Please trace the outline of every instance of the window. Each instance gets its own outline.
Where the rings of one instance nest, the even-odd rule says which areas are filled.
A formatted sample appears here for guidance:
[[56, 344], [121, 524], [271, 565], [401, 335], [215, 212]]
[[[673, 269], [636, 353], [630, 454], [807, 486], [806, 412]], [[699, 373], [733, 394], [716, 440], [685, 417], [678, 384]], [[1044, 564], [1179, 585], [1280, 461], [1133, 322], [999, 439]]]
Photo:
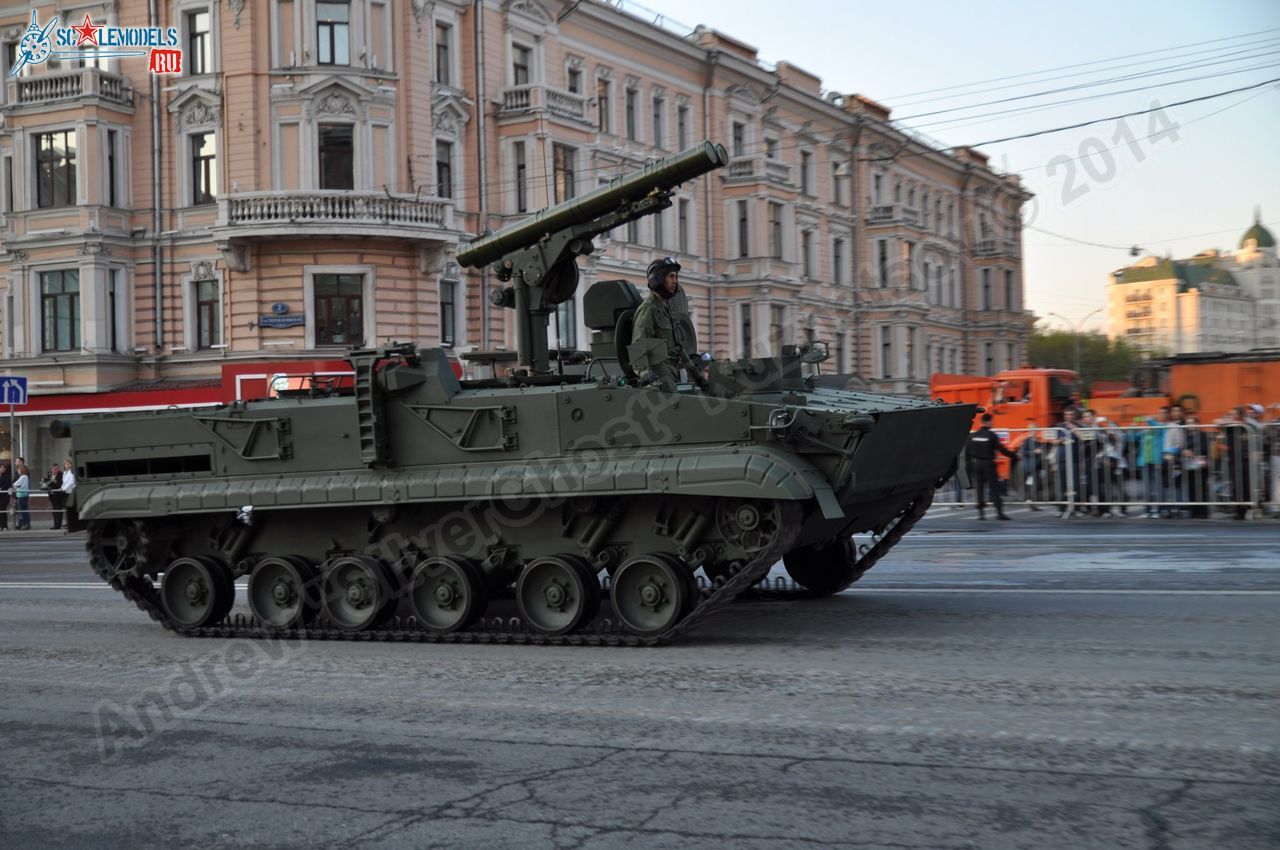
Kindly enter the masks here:
[[582, 90], [582, 72], [579, 68], [571, 67], [567, 71], [567, 88], [570, 93], [580, 94]]
[[800, 190], [802, 194], [808, 195], [812, 195], [812, 177], [811, 173], [812, 159], [812, 153], [807, 151], [801, 151], [800, 156]]
[[776, 159], [777, 155], [778, 139], [771, 137], [765, 137], [765, 152], [766, 158], [771, 160]]
[[78, 270], [60, 270], [40, 273], [42, 324], [42, 348], [44, 352], [80, 351], [80, 317], [79, 274]]
[[956, 268], [954, 266], [950, 268], [950, 305], [954, 307], [959, 307], [957, 275]]
[[353, 126], [344, 124], [323, 124], [318, 126], [319, 152], [319, 177], [320, 189], [341, 189], [350, 190], [354, 188], [354, 171]]
[[597, 94], [598, 128], [601, 133], [612, 133], [610, 109], [611, 81], [602, 78], [597, 80]]
[[888, 245], [887, 240], [877, 240], [877, 261], [878, 277], [877, 281], [880, 288], [887, 288], [889, 284], [888, 253]]
[[983, 268], [981, 274], [982, 298], [982, 310], [990, 310], [993, 308], [992, 303], [992, 292], [991, 269]]
[[873, 203], [877, 205], [881, 203], [883, 185], [883, 177], [880, 173], [873, 176]]
[[556, 306], [559, 348], [573, 349], [577, 348], [577, 338], [576, 297], [572, 297]]
[[911, 378], [915, 377], [916, 339], [918, 329], [913, 327], [906, 328], [907, 355], [906, 370], [907, 374], [906, 377]]
[[187, 37], [187, 66], [189, 75], [202, 75], [211, 72], [210, 55], [210, 15], [207, 9], [188, 11], [185, 17]]
[[453, 144], [449, 142], [436, 141], [436, 175], [438, 196], [442, 198], [454, 198], [453, 169]]
[[804, 229], [801, 233], [801, 254], [802, 276], [807, 279], [811, 279], [813, 275], [812, 252], [812, 232]]
[[532, 51], [530, 47], [519, 44], [512, 44], [512, 84], [516, 86], [526, 85], [530, 84], [530, 74]]
[[731, 141], [732, 145], [732, 155], [736, 157], [740, 157], [745, 155], [745, 126], [743, 123], [734, 121], [732, 125]]
[[653, 108], [652, 113], [652, 144], [657, 147], [661, 147], [663, 142], [665, 129], [663, 125], [663, 119], [665, 108], [665, 99], [655, 96], [652, 104]]
[[555, 202], [559, 203], [575, 197], [576, 175], [575, 163], [576, 157], [576, 150], [565, 145], [555, 144], [553, 148], [554, 182]]
[[524, 141], [515, 141], [513, 145], [513, 154], [515, 174], [515, 199], [517, 212], [526, 212], [528, 208], [527, 187], [527, 171], [526, 148]]
[[625, 119], [626, 139], [633, 141], [638, 141], [638, 118], [636, 111], [638, 96], [638, 91], [630, 88], [626, 90], [624, 110], [625, 114]]
[[768, 206], [769, 252], [770, 257], [777, 259], [782, 258], [782, 204], [771, 201]]
[[316, 337], [316, 345], [357, 346], [363, 344], [363, 274], [316, 274], [314, 278]]
[[682, 105], [677, 108], [677, 149], [682, 151], [688, 148], [689, 107]]
[[752, 335], [752, 319], [751, 312], [752, 306], [749, 304], [740, 305], [740, 322], [742, 341], [743, 357], [752, 357], [753, 342]]
[[1010, 369], [1018, 368], [1015, 360], [1014, 347], [1012, 343], [1005, 343], [1005, 368]]
[[119, 179], [117, 171], [118, 164], [117, 159], [117, 141], [118, 135], [116, 130], [108, 130], [106, 135], [107, 149], [107, 202], [109, 207], [116, 207], [118, 203], [117, 188]]
[[771, 321], [770, 328], [770, 339], [771, 351], [775, 353], [779, 351], [781, 346], [784, 342], [785, 324], [785, 307], [778, 305], [771, 305], [770, 314]]
[[833, 197], [833, 203], [838, 206], [843, 206], [845, 202], [844, 199], [843, 182], [841, 170], [841, 164], [833, 162], [831, 168], [831, 177]]
[[654, 231], [654, 247], [661, 249], [666, 249], [666, 211], [660, 211], [652, 216]]
[[678, 250], [682, 253], [689, 254], [689, 218], [690, 202], [686, 199], [679, 199], [677, 205], [677, 240]]
[[74, 205], [76, 201], [76, 151], [74, 130], [36, 134], [37, 206], [43, 208]]
[[985, 370], [983, 374], [989, 376], [994, 375], [996, 371], [993, 354], [993, 344], [988, 342], [983, 344], [984, 360], [984, 364]]
[[847, 339], [845, 333], [836, 333], [835, 343], [836, 369], [837, 374], [845, 374], [847, 365], [846, 356]]
[[1012, 270], [1004, 270], [1005, 296], [1004, 304], [1006, 310], [1016, 310], [1016, 294], [1014, 284], [1014, 274]]
[[640, 244], [640, 223], [638, 219], [634, 219], [627, 222], [627, 241], [631, 244]]
[[929, 196], [927, 192], [923, 194], [922, 207], [922, 227], [927, 230], [929, 226]]
[[452, 26], [438, 22], [435, 26], [435, 81], [442, 85], [451, 85], [451, 52]]
[[904, 241], [903, 246], [903, 259], [906, 269], [906, 285], [908, 289], [916, 289], [916, 283], [914, 273], [914, 262], [915, 258], [914, 254], [915, 244], [910, 241]]
[[13, 167], [13, 157], [4, 157], [3, 161], [4, 173], [3, 177], [4, 181], [5, 201], [4, 212], [14, 212]]
[[844, 282], [843, 281], [844, 251], [844, 240], [840, 239], [833, 240], [832, 259], [832, 281], [837, 284]]
[[440, 281], [439, 309], [440, 341], [443, 345], [452, 346], [456, 340], [456, 281]]
[[881, 370], [882, 377], [887, 379], [892, 378], [892, 328], [889, 326], [880, 326]]
[[749, 233], [748, 202], [744, 200], [737, 201], [737, 207], [738, 257], [744, 258], [749, 256]]
[[350, 21], [350, 7], [348, 2], [337, 2], [333, 0], [319, 0], [316, 4], [317, 30], [317, 62], [323, 65], [350, 65], [350, 43], [349, 39]]
[[114, 352], [120, 350], [119, 342], [117, 308], [117, 300], [119, 292], [119, 283], [120, 269], [110, 269], [108, 273], [107, 298], [107, 341], [109, 350]]
[[192, 184], [191, 205], [212, 204], [216, 198], [216, 188], [217, 178], [215, 133], [205, 133], [191, 134], [190, 139]]
[[213, 280], [201, 280], [195, 282], [196, 292], [196, 312], [197, 346], [198, 350], [206, 350], [222, 344], [222, 317], [219, 281]]

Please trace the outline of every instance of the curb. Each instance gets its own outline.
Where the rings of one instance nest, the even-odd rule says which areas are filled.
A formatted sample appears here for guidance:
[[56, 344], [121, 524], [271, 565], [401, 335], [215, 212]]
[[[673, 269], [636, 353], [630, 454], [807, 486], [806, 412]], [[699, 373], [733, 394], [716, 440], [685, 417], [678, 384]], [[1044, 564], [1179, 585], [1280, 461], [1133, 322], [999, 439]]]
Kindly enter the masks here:
[[70, 538], [82, 536], [84, 532], [65, 532], [64, 530], [42, 529], [37, 528], [28, 530], [16, 531], [11, 528], [7, 530], [0, 530], [0, 541], [13, 540]]

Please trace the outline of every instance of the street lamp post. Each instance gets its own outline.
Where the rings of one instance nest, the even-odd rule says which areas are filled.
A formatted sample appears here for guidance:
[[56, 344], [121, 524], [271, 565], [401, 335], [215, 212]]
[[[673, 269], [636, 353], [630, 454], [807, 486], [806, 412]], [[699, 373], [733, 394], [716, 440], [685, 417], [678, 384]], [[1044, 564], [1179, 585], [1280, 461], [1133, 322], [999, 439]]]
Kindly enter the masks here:
[[1050, 317], [1055, 317], [1068, 324], [1072, 331], [1073, 347], [1073, 369], [1079, 378], [1080, 372], [1080, 330], [1087, 320], [1105, 308], [1099, 307], [1078, 320], [1074, 321], [1056, 313], [1048, 313]]

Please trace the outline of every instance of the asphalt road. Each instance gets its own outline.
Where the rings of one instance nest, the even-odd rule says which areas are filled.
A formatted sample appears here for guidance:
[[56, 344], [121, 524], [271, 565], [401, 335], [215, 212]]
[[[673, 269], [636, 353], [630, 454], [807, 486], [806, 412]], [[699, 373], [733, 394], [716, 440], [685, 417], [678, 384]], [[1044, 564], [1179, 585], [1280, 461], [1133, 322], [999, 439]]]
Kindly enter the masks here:
[[1274, 848], [1280, 845], [1280, 562], [1276, 523], [1070, 521], [1019, 512], [1010, 523], [977, 523], [970, 512], [935, 511], [853, 591], [822, 601], [738, 604], [679, 646], [648, 650], [195, 640], [173, 637], [90, 576], [76, 536], [0, 540], [0, 847], [304, 847], [807, 848]]

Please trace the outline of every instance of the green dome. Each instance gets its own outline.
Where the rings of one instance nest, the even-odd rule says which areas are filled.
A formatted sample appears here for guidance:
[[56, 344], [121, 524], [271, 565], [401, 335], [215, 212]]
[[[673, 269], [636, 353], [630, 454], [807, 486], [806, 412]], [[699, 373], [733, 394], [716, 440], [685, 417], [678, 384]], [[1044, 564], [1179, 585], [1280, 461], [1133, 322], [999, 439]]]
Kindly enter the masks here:
[[1271, 232], [1259, 223], [1255, 223], [1252, 227], [1247, 230], [1241, 239], [1239, 247], [1243, 248], [1248, 241], [1255, 240], [1257, 248], [1276, 248], [1276, 243], [1274, 237]]

